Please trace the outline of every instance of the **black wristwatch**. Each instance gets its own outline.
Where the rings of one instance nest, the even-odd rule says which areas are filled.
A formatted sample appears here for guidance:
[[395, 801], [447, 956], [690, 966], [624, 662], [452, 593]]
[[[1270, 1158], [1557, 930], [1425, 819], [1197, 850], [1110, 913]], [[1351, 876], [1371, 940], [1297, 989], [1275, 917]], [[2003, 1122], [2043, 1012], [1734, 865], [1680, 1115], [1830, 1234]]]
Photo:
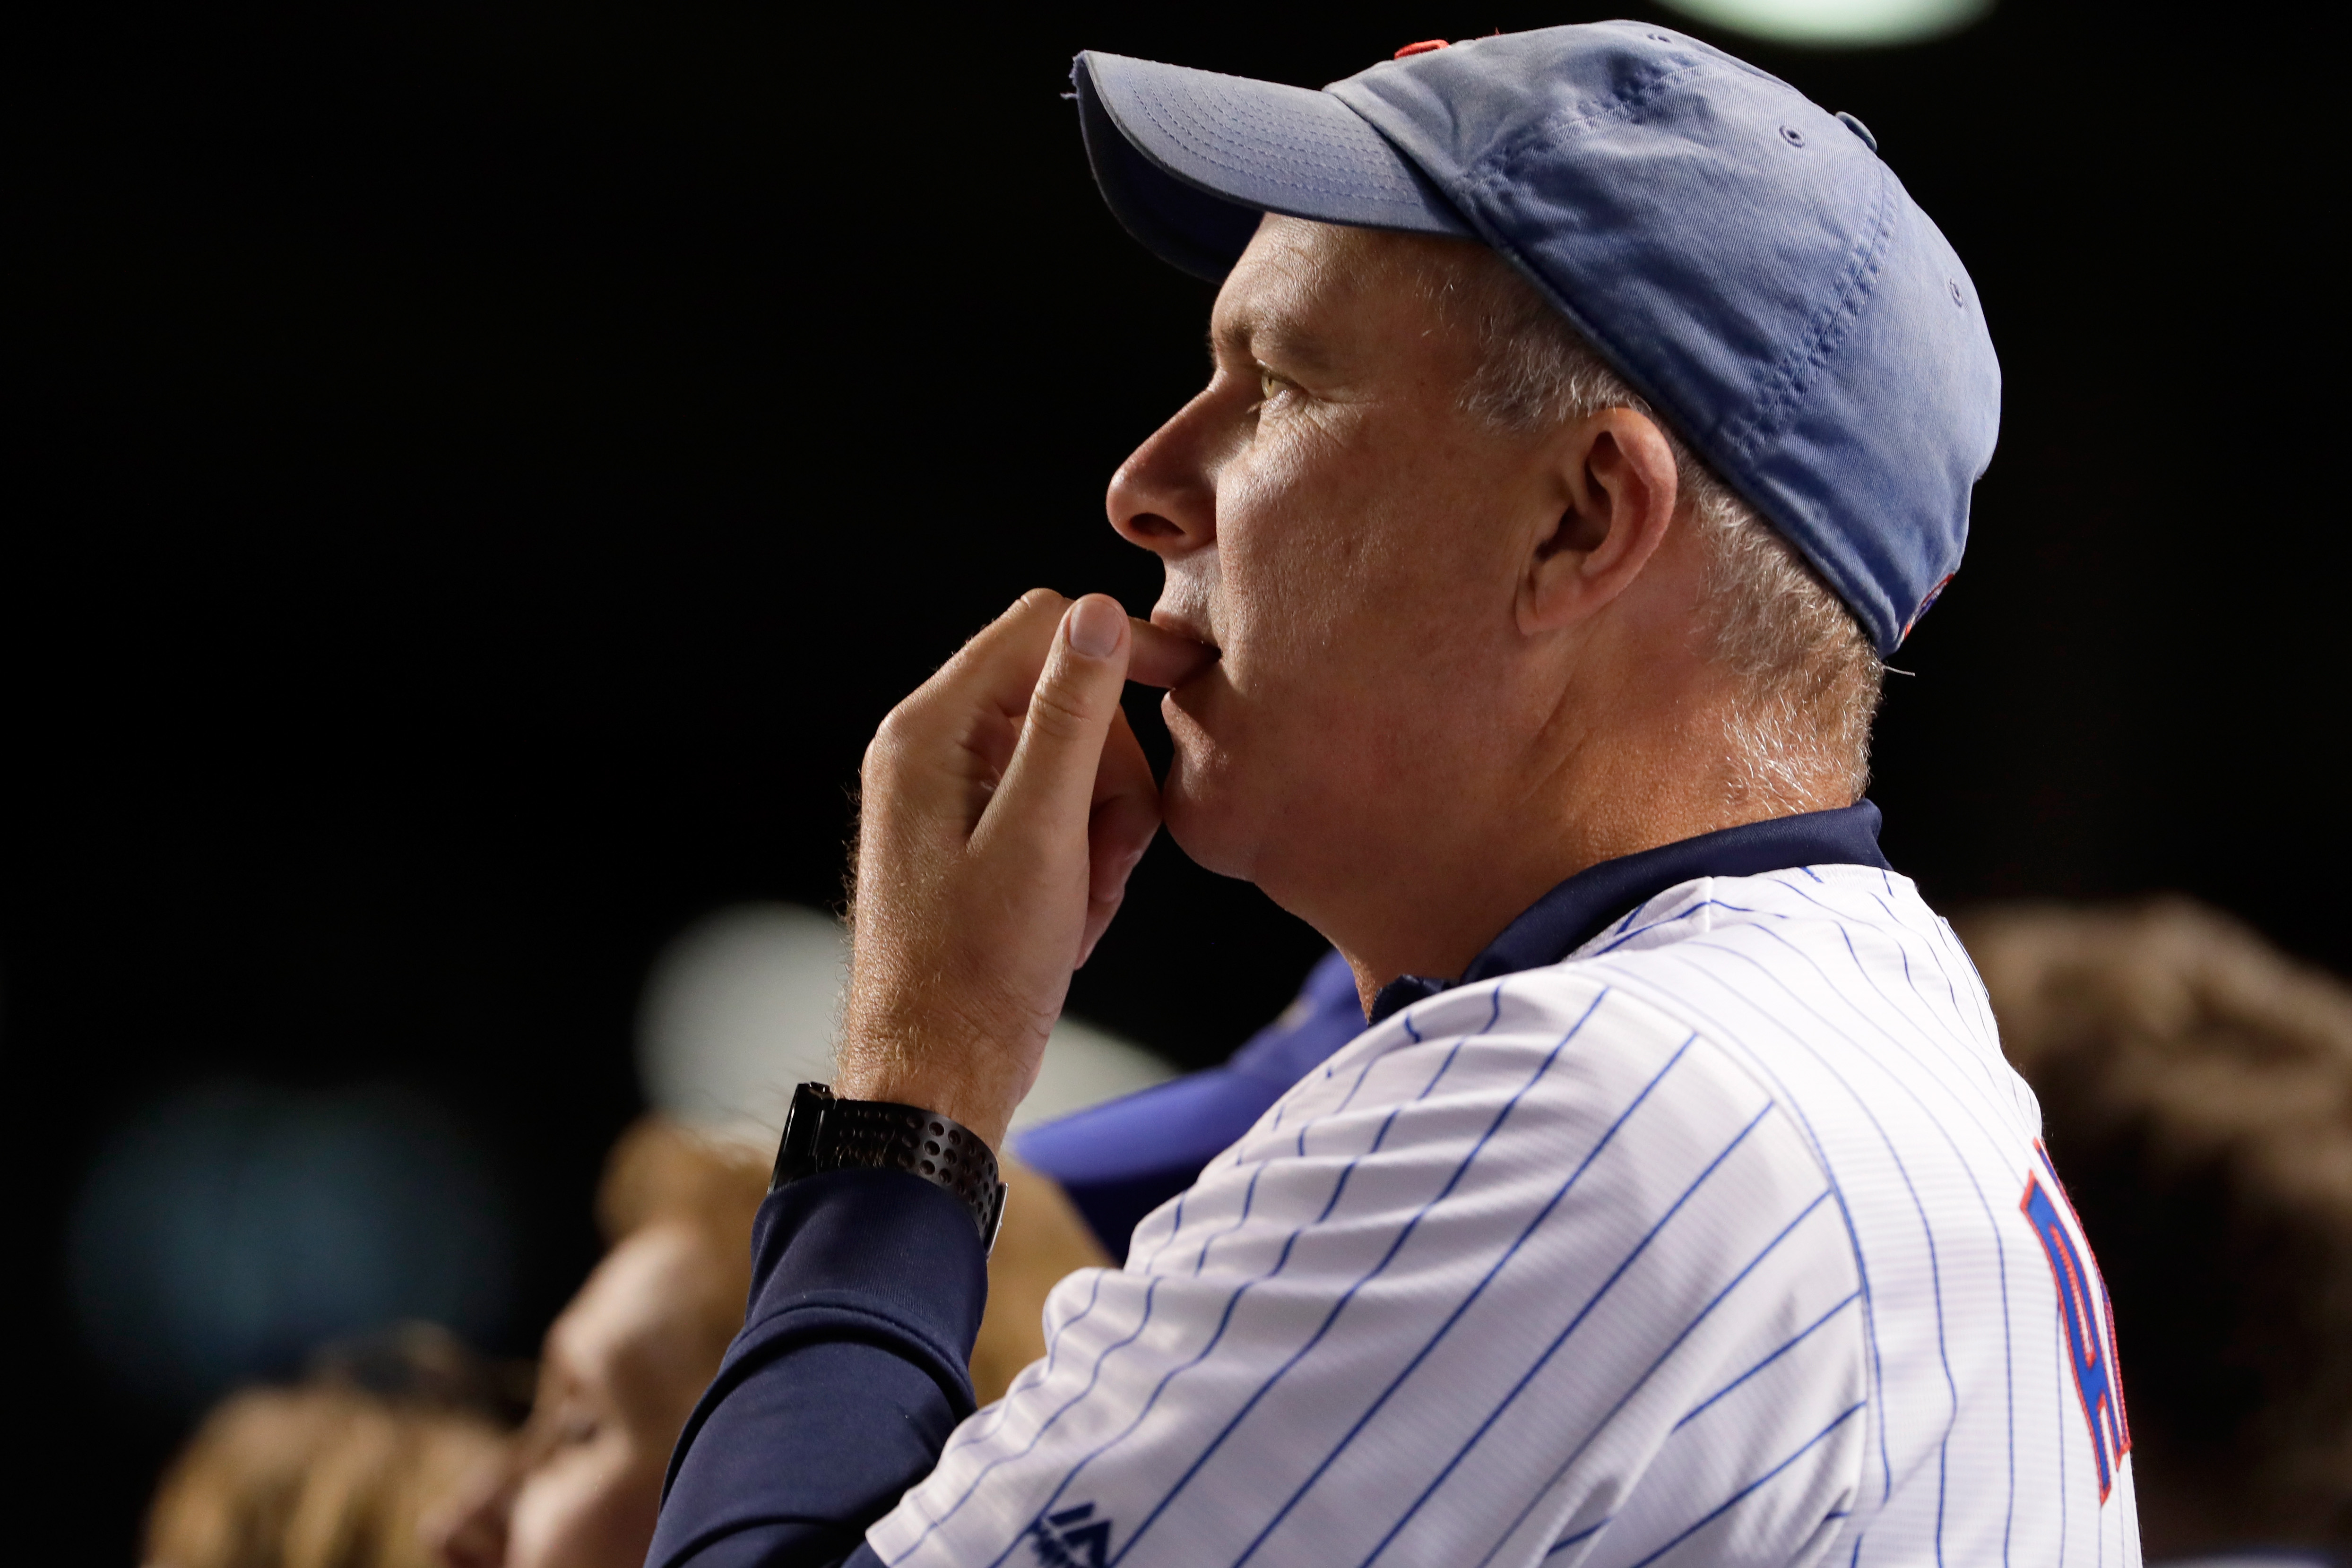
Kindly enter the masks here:
[[786, 1116], [769, 1190], [810, 1175], [839, 1169], [877, 1168], [902, 1170], [937, 1185], [961, 1199], [973, 1217], [985, 1250], [992, 1250], [1008, 1194], [994, 1155], [979, 1136], [950, 1117], [901, 1103], [838, 1099], [824, 1083], [803, 1082], [798, 1086]]

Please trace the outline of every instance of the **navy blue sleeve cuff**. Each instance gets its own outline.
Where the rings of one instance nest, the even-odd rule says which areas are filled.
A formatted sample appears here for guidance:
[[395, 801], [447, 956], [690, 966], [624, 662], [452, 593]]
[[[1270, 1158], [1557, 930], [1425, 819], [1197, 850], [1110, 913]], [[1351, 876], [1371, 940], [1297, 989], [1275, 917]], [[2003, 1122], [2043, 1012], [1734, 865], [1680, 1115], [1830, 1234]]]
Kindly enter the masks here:
[[745, 1325], [688, 1421], [672, 1458], [649, 1565], [718, 1568], [741, 1563], [831, 1563], [864, 1555], [863, 1531], [931, 1469], [954, 1427], [975, 1407], [967, 1365], [986, 1297], [986, 1257], [970, 1211], [948, 1192], [910, 1174], [880, 1170], [845, 1170], [806, 1177], [769, 1194], [753, 1226], [753, 1284]]

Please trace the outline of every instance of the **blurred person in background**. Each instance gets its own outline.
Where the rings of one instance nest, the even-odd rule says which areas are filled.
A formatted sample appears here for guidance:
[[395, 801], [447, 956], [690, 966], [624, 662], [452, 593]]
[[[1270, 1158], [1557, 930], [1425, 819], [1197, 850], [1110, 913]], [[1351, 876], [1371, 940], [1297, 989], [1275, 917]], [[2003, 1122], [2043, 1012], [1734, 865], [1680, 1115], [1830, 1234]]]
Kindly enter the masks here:
[[331, 1346], [319, 1356], [309, 1377], [297, 1386], [241, 1389], [216, 1406], [165, 1472], [148, 1516], [144, 1556], [148, 1568], [427, 1568], [432, 1557], [420, 1535], [420, 1521], [462, 1477], [499, 1452], [516, 1405], [509, 1370], [484, 1363], [447, 1332], [414, 1322], [378, 1336]]
[[[467, 1479], [442, 1487], [443, 1502], [425, 1531], [447, 1568], [598, 1568], [642, 1563], [653, 1534], [666, 1466], [678, 1434], [740, 1322], [750, 1283], [751, 1220], [769, 1186], [771, 1154], [648, 1114], [616, 1142], [596, 1198], [597, 1220], [611, 1249], [549, 1332], [530, 1421], [509, 1445], [478, 1459]], [[970, 1361], [982, 1399], [994, 1399], [1021, 1368], [1045, 1353], [1040, 1314], [1046, 1293], [1067, 1273], [1108, 1260], [1052, 1181], [1030, 1177], [1020, 1207], [1009, 1212], [992, 1268], [992, 1305]]]
[[1987, 986], [2006, 1053], [2039, 1095], [2047, 1143], [2061, 1162], [2084, 1223], [2096, 1237], [2129, 1366], [2128, 1407], [2145, 1548], [2152, 1561], [2264, 1550], [2352, 1552], [2352, 992], [2337, 978], [2290, 961], [2241, 924], [2177, 897], [2134, 907], [2087, 909], [2036, 904], [1987, 909], [1956, 922]]
[[441, 1562], [455, 1568], [540, 1564], [583, 1568], [641, 1563], [653, 1530], [663, 1471], [682, 1422], [719, 1362], [748, 1288], [750, 1221], [765, 1186], [764, 1161], [743, 1149], [650, 1115], [632, 1126], [615, 1145], [597, 1195], [595, 1212], [610, 1249], [548, 1332], [530, 1419], [512, 1442], [451, 1493], [426, 1529]]

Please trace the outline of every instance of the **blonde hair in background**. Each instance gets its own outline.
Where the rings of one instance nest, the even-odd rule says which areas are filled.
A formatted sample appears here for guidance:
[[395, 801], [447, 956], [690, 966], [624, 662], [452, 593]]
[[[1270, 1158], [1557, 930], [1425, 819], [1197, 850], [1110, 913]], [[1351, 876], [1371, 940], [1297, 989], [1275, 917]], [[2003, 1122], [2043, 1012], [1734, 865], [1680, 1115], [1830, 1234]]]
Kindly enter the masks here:
[[149, 1568], [434, 1568], [420, 1535], [422, 1518], [466, 1473], [498, 1451], [504, 1436], [492, 1421], [468, 1413], [394, 1402], [353, 1387], [315, 1384], [298, 1387], [250, 1389], [217, 1406], [167, 1470], [150, 1510], [143, 1559]]
[[[700, 1228], [735, 1272], [726, 1322], [713, 1324], [720, 1349], [740, 1325], [742, 1302], [749, 1291], [751, 1231], [756, 1212], [766, 1193], [772, 1153], [706, 1134], [658, 1114], [648, 1114], [625, 1132], [609, 1156], [595, 1204], [599, 1225], [610, 1244], [650, 1224], [684, 1221]], [[977, 1399], [983, 1406], [1002, 1396], [1017, 1373], [1045, 1353], [1041, 1320], [1045, 1296], [1070, 1271], [1111, 1263], [1056, 1184], [1022, 1166], [1007, 1154], [1002, 1172], [1012, 1192], [989, 1268], [991, 1291], [969, 1364]]]
[[698, 1248], [715, 1272], [698, 1276], [695, 1299], [686, 1304], [698, 1341], [690, 1352], [712, 1375], [741, 1323], [751, 1281], [751, 1247], [753, 1220], [766, 1194], [772, 1155], [740, 1140], [707, 1133], [656, 1113], [642, 1116], [625, 1130], [611, 1150], [595, 1197], [595, 1217], [609, 1248], [655, 1225], [686, 1225], [699, 1238]]
[[747, 1270], [751, 1224], [767, 1188], [774, 1149], [698, 1129], [656, 1112], [641, 1116], [625, 1129], [609, 1152], [594, 1200], [595, 1218], [608, 1248], [646, 1226], [664, 1220], [682, 1220], [705, 1227], [745, 1254]]

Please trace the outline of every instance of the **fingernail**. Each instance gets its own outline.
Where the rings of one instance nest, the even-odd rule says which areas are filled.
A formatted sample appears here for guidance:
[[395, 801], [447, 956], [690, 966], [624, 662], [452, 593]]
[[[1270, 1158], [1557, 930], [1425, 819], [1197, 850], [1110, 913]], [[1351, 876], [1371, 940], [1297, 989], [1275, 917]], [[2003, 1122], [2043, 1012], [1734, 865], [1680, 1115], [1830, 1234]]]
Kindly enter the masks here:
[[1082, 655], [1097, 658], [1108, 656], [1115, 649], [1127, 621], [1123, 610], [1108, 597], [1096, 595], [1079, 601], [1066, 620], [1066, 632], [1072, 649]]

